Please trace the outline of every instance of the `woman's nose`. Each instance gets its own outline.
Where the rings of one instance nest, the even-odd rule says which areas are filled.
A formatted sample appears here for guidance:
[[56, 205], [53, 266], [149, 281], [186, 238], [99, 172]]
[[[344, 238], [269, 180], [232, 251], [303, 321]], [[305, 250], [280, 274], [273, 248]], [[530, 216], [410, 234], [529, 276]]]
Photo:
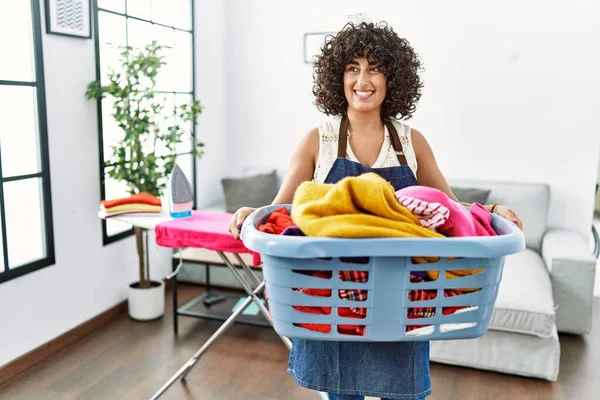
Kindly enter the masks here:
[[368, 87], [370, 83], [370, 76], [367, 72], [363, 71], [362, 70], [358, 78], [358, 82], [357, 83], [359, 87]]

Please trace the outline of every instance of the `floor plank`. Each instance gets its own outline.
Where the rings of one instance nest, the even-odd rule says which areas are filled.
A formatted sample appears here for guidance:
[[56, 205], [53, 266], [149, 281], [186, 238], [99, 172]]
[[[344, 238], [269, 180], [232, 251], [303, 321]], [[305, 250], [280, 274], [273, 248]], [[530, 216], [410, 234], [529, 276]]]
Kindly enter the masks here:
[[[153, 322], [135, 322], [124, 314], [90, 336], [77, 342], [11, 381], [0, 387], [0, 399], [88, 400], [105, 399], [147, 399], [171, 377], [213, 333], [222, 322], [181, 317], [179, 335], [175, 335], [172, 328], [171, 299], [168, 294], [166, 317]], [[218, 399], [318, 400], [318, 395], [297, 385], [286, 373], [288, 352], [276, 334], [270, 329], [237, 324], [201, 358], [184, 383], [176, 382], [161, 399]], [[600, 356], [600, 336], [596, 334], [582, 336], [561, 335], [561, 369], [559, 379], [556, 383], [464, 368], [432, 364], [433, 393], [429, 400], [545, 399], [549, 400], [594, 399], [600, 388], [600, 368], [596, 366]], [[180, 302], [203, 291], [200, 286], [180, 284]], [[600, 299], [595, 299], [594, 332], [600, 329]]]

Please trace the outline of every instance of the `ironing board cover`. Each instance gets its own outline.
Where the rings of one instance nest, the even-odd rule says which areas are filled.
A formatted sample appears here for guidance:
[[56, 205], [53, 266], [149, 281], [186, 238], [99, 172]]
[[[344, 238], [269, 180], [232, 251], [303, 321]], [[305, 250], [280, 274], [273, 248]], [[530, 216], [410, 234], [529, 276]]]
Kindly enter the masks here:
[[220, 212], [203, 211], [193, 210], [191, 217], [170, 220], [156, 225], [155, 229], [156, 243], [161, 246], [172, 248], [185, 248], [189, 247], [200, 248], [204, 248], [209, 250], [236, 253], [249, 253], [254, 255], [254, 260], [257, 260], [257, 254], [245, 247], [241, 240], [235, 240], [232, 236], [228, 229], [229, 222], [233, 214]]

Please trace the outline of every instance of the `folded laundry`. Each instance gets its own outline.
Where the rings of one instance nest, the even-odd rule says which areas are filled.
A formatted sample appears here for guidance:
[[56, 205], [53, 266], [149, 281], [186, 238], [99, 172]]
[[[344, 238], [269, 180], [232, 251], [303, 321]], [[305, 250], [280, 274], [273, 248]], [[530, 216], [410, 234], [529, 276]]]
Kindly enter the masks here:
[[104, 218], [118, 215], [127, 214], [139, 213], [160, 214], [162, 211], [161, 200], [157, 197], [143, 192], [126, 197], [110, 200], [105, 200], [101, 201], [99, 215]]
[[144, 204], [157, 206], [161, 206], [161, 200], [157, 197], [148, 193], [142, 192], [133, 195], [121, 198], [110, 200], [101, 200], [101, 206], [106, 209], [125, 204]]

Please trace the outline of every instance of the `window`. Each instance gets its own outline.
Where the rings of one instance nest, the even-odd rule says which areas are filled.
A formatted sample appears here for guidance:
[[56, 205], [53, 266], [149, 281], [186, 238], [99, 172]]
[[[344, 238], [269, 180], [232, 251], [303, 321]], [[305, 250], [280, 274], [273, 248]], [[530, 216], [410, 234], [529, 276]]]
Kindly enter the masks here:
[[0, 65], [0, 251], [0, 283], [55, 263], [54, 250], [46, 120], [44, 80], [42, 59], [39, 0], [13, 2], [8, 0], [0, 0], [0, 53], [4, 57]]
[[[95, 27], [97, 67], [97, 78], [104, 83], [109, 69], [118, 67], [119, 51], [115, 46], [127, 45], [141, 48], [153, 40], [170, 47], [165, 54], [166, 65], [158, 77], [157, 85], [160, 92], [165, 94], [167, 102], [165, 110], [172, 110], [172, 106], [191, 102], [195, 97], [193, 14], [193, 0], [97, 0], [96, 19]], [[111, 115], [112, 99], [105, 99], [98, 103], [100, 138], [101, 193], [102, 199], [112, 199], [127, 196], [126, 186], [107, 177], [106, 168], [111, 146], [121, 138], [123, 133], [117, 126]], [[191, 181], [196, 192], [195, 159], [192, 155], [191, 140], [184, 140], [178, 151], [177, 162]], [[105, 245], [132, 234], [131, 226], [112, 220], [102, 221], [103, 241]], [[191, 122], [188, 128], [190, 137], [195, 138], [195, 128]]]

